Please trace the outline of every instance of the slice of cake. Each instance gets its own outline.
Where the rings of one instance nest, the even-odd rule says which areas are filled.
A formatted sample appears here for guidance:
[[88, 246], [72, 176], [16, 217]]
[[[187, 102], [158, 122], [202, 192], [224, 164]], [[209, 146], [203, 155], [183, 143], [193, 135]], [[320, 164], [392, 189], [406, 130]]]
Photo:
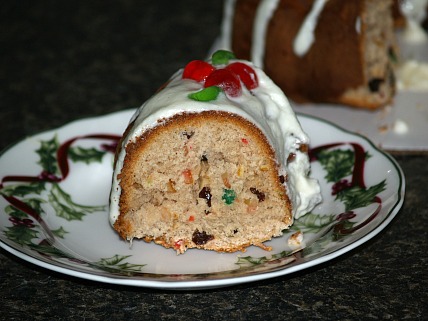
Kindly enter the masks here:
[[173, 76], [167, 84], [135, 113], [120, 143], [116, 157], [110, 205], [110, 221], [116, 231], [126, 240], [138, 238], [154, 242], [183, 254], [189, 247], [226, 252], [242, 250], [251, 245], [264, 247], [263, 242], [279, 235], [293, 223], [293, 217], [299, 217], [312, 209], [320, 200], [320, 189], [317, 181], [308, 177], [310, 169], [307, 153], [309, 142], [282, 91], [259, 69], [247, 62], [236, 60], [229, 51], [217, 51], [210, 62], [193, 61]]
[[323, 102], [347, 105], [360, 108], [375, 109], [390, 103], [395, 93], [395, 84], [391, 59], [394, 55], [395, 45], [391, 0], [356, 0], [350, 1], [332, 0], [226, 0], [221, 47], [233, 50], [238, 58], [249, 59], [257, 66], [262, 68], [281, 88], [289, 98], [299, 103], [310, 102]]

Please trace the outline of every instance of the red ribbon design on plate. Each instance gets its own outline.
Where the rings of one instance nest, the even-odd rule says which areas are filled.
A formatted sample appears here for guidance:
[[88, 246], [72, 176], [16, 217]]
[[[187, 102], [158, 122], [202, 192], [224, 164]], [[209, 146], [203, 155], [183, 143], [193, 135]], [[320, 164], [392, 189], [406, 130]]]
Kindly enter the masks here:
[[[87, 139], [91, 139], [108, 140], [112, 141], [112, 144], [103, 144], [102, 147], [105, 151], [114, 152], [118, 142], [122, 136], [107, 134], [91, 134], [89, 135], [79, 136], [72, 138], [61, 144], [57, 151], [57, 161], [61, 175], [61, 177], [56, 176], [55, 174], [43, 171], [37, 176], [26, 176], [12, 175], [3, 177], [0, 183], [0, 188], [1, 190], [6, 182], [46, 182], [57, 183], [66, 179], [69, 173], [69, 167], [68, 152], [71, 145], [78, 140]], [[44, 231], [48, 234], [50, 244], [54, 243], [54, 237], [44, 220], [37, 211], [14, 196], [10, 196], [1, 194], [9, 204], [32, 217], [40, 224]]]

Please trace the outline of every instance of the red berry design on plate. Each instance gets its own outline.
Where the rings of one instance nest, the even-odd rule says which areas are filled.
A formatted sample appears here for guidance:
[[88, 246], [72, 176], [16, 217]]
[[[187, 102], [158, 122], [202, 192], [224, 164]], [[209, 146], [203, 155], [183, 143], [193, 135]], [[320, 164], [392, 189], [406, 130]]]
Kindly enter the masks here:
[[258, 78], [253, 68], [252, 68], [248, 65], [247, 65], [243, 63], [238, 62], [230, 64], [225, 68], [229, 70], [239, 77], [239, 78], [244, 84], [249, 91], [258, 87]]
[[9, 220], [10, 221], [16, 226], [24, 226], [30, 228], [31, 228], [35, 227], [34, 223], [31, 219], [27, 219], [27, 218], [22, 219], [15, 217], [10, 217]]
[[205, 82], [204, 87], [218, 86], [227, 94], [232, 97], [237, 97], [241, 95], [242, 91], [241, 85], [238, 77], [230, 71], [226, 69], [217, 69], [211, 73], [208, 77]]
[[215, 69], [212, 65], [204, 61], [200, 60], [196, 60], [189, 62], [184, 69], [182, 78], [185, 79], [192, 79], [198, 82], [201, 82], [206, 80], [207, 78]]
[[337, 181], [332, 187], [332, 195], [336, 195], [343, 191], [344, 190], [349, 188], [352, 187], [352, 183], [350, 182], [346, 179], [344, 179]]

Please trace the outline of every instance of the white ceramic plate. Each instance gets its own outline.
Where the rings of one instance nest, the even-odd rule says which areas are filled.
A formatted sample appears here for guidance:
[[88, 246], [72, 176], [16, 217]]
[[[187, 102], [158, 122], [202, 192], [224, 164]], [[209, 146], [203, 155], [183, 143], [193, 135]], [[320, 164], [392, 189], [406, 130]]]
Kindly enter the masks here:
[[[171, 249], [137, 240], [131, 246], [119, 238], [108, 222], [107, 210], [113, 158], [112, 150], [134, 110], [128, 110], [106, 116], [76, 121], [63, 127], [27, 138], [2, 153], [0, 160], [0, 246], [20, 258], [45, 268], [76, 277], [114, 284], [171, 289], [196, 289], [226, 286], [276, 277], [299, 271], [332, 259], [347, 252], [372, 238], [388, 225], [402, 206], [405, 187], [404, 175], [396, 162], [366, 139], [321, 120], [307, 116], [299, 116], [302, 125], [312, 139], [311, 147], [313, 152], [312, 175], [320, 180], [324, 201], [310, 213], [297, 221], [284, 235], [266, 243], [274, 248], [270, 253], [252, 246], [244, 253], [221, 253], [192, 249], [179, 256]], [[288, 243], [290, 235], [299, 231], [304, 235], [301, 244]]]
[[376, 111], [359, 110], [345, 106], [337, 106], [330, 104], [303, 104], [305, 105], [292, 104], [296, 112], [324, 119], [356, 133], [366, 136], [378, 147], [391, 152], [403, 152], [426, 153], [428, 150], [428, 92], [421, 91], [419, 92], [408, 90], [400, 90], [396, 95], [392, 104]]

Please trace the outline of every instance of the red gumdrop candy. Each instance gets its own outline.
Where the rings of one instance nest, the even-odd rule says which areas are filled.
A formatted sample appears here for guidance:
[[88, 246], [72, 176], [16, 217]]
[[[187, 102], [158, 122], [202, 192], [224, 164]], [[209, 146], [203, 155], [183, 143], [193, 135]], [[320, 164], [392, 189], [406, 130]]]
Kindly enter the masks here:
[[232, 72], [239, 77], [239, 78], [244, 84], [248, 90], [256, 89], [254, 88], [258, 87], [258, 78], [253, 68], [243, 63], [237, 62], [227, 65], [226, 69], [230, 70]]
[[182, 78], [185, 79], [192, 79], [198, 82], [203, 82], [215, 69], [212, 65], [204, 61], [200, 60], [193, 60], [186, 65], [183, 72]]
[[241, 95], [242, 91], [241, 85], [238, 77], [233, 74], [230, 70], [224, 69], [216, 69], [209, 75], [205, 82], [204, 87], [218, 86], [227, 94], [232, 97], [237, 97]]

